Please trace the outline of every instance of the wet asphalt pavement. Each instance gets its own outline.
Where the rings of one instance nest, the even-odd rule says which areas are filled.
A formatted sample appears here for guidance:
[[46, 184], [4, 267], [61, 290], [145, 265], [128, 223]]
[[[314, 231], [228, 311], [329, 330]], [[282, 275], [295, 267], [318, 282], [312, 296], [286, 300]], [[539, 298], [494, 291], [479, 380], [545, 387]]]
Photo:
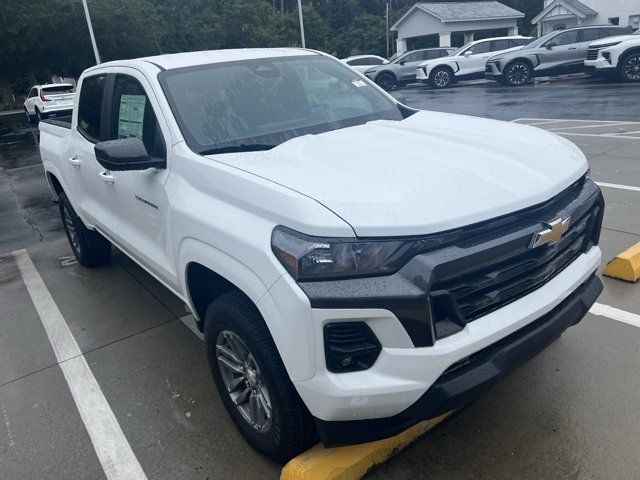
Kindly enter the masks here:
[[[93, 271], [74, 264], [44, 178], [37, 147], [37, 129], [15, 116], [0, 116], [0, 479], [89, 479], [105, 477], [46, 335], [11, 252], [26, 249], [75, 338], [148, 479], [226, 479], [277, 478], [281, 468], [252, 451], [235, 431], [212, 385], [201, 340], [190, 331], [192, 319], [174, 296], [119, 252], [110, 265]], [[568, 330], [558, 341], [473, 404], [464, 409], [394, 459], [369, 474], [371, 479], [640, 479], [640, 328], [589, 313], [579, 325]], [[552, 130], [575, 142], [587, 154], [595, 181], [640, 188], [640, 124], [555, 121], [557, 119], [640, 122], [639, 85], [606, 84], [592, 79], [574, 79], [513, 89], [479, 84], [438, 92], [419, 86], [394, 91], [395, 96], [413, 107], [513, 120]], [[605, 187], [607, 205], [601, 244], [605, 261], [640, 240], [640, 191]], [[604, 278], [605, 290], [598, 302], [640, 315], [640, 286]]]

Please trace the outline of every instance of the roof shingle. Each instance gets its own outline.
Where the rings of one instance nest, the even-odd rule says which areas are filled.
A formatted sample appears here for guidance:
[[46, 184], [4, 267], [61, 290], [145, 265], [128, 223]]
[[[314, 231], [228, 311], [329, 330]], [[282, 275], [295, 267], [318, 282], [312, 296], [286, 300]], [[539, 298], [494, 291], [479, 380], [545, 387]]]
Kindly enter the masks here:
[[515, 18], [524, 17], [524, 14], [497, 1], [473, 1], [469, 2], [451, 3], [453, 2], [430, 3], [417, 3], [416, 6], [444, 21], [457, 21], [494, 18], [515, 17]]

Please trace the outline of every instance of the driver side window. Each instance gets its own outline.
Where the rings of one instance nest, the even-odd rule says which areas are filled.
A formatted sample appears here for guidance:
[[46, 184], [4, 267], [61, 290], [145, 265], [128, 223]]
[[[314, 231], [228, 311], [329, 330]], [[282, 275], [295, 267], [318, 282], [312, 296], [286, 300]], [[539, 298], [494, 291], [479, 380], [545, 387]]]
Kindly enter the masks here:
[[488, 42], [482, 42], [475, 45], [474, 45], [465, 51], [465, 53], [467, 52], [471, 52], [473, 56], [474, 55], [488, 53], [490, 50], [490, 42], [486, 41]]
[[572, 44], [578, 42], [578, 36], [579, 30], [574, 30], [572, 31], [564, 32], [556, 36], [548, 42], [557, 46], [563, 46]]
[[143, 143], [150, 157], [165, 158], [165, 143], [151, 104], [141, 84], [134, 78], [127, 75], [117, 74], [115, 80], [111, 108], [110, 139], [119, 139], [131, 137], [139, 138]]
[[422, 61], [422, 57], [421, 52], [415, 52], [413, 53], [408, 55], [401, 59], [400, 62], [408, 63]]

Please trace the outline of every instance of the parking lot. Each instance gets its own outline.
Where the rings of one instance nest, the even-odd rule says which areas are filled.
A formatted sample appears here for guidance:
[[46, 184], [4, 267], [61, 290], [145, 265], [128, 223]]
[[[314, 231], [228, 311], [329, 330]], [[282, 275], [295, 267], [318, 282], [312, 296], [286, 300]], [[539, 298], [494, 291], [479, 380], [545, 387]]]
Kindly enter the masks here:
[[[128, 451], [128, 465], [112, 465], [113, 471], [144, 472], [147, 478], [278, 478], [282, 467], [253, 452], [236, 431], [216, 393], [207, 365], [204, 347], [183, 304], [119, 251], [109, 266], [91, 270], [76, 265], [62, 229], [56, 204], [52, 202], [40, 164], [37, 128], [26, 124], [21, 116], [0, 116], [0, 417], [0, 479], [105, 478], [100, 449], [86, 431], [98, 420], [82, 416], [87, 402], [97, 402], [111, 423], [104, 428], [103, 442], [116, 442]], [[640, 479], [639, 411], [640, 285], [604, 278], [605, 289], [595, 310], [541, 354], [473, 404], [459, 412], [392, 460], [370, 473], [368, 478], [491, 479]], [[582, 77], [561, 81], [542, 81], [516, 90], [484, 83], [437, 92], [417, 85], [392, 93], [410, 106], [514, 121], [555, 132], [577, 144], [589, 159], [592, 177], [601, 185], [607, 203], [601, 242], [605, 262], [640, 240], [640, 117], [637, 101], [638, 86], [617, 84]], [[75, 349], [60, 350], [42, 319], [43, 308], [52, 311], [77, 344]], [[86, 362], [90, 376], [87, 390], [69, 388], [72, 361]]]

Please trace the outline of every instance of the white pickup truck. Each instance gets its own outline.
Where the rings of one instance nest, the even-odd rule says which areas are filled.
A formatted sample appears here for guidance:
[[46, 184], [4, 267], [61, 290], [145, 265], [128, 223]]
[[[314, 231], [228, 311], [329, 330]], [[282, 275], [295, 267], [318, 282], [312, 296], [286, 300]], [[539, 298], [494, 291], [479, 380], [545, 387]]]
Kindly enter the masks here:
[[588, 163], [579, 149], [567, 140], [533, 127], [457, 115], [413, 110], [396, 101], [368, 79], [328, 55], [301, 49], [250, 49], [176, 54], [101, 64], [82, 73], [72, 118], [42, 121], [40, 150], [47, 179], [57, 199], [71, 248], [82, 266], [97, 266], [108, 262], [112, 243], [188, 304], [205, 336], [213, 377], [229, 414], [247, 441], [269, 457], [283, 461], [307, 448], [318, 437], [329, 446], [369, 441], [394, 435], [417, 422], [463, 406], [582, 319], [603, 288], [595, 272], [602, 258], [598, 245], [604, 198], [588, 173]]

